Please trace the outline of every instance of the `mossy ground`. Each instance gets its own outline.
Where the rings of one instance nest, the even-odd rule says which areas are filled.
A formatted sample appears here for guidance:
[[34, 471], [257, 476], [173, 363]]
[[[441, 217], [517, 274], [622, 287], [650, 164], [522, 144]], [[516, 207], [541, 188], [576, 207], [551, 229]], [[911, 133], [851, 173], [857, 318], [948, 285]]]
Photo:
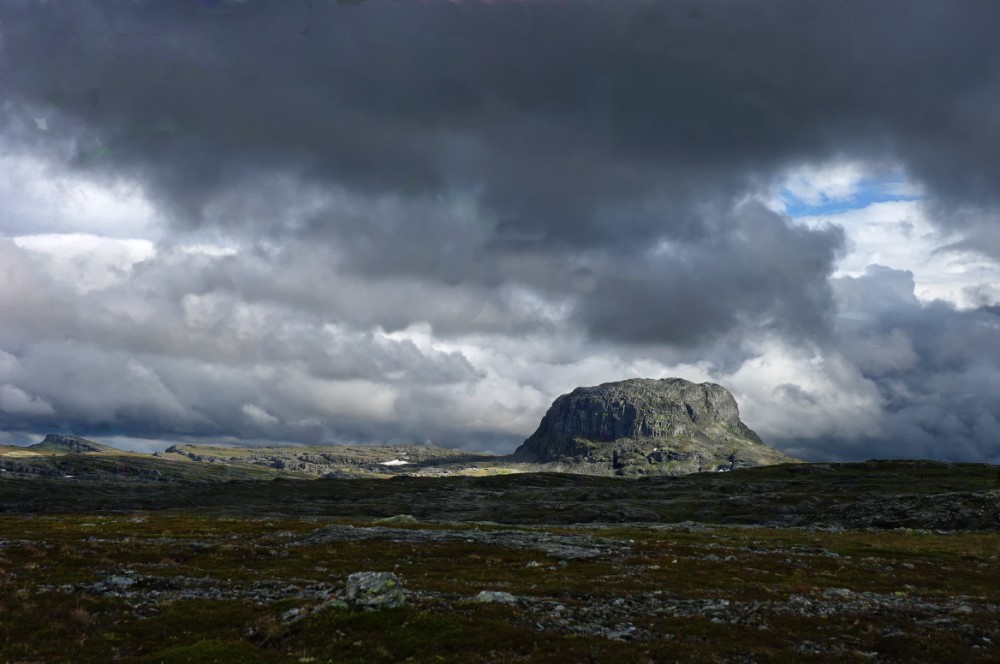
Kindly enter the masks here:
[[[418, 662], [871, 661], [1000, 661], [1000, 584], [996, 584], [1000, 552], [1000, 533], [834, 532], [768, 528], [536, 527], [537, 533], [591, 535], [627, 544], [626, 553], [587, 560], [556, 561], [538, 550], [489, 546], [456, 538], [442, 542], [344, 541], [309, 543], [307, 535], [335, 522], [367, 527], [370, 521], [307, 517], [237, 517], [179, 510], [120, 514], [70, 514], [0, 517], [0, 662]], [[262, 583], [300, 587], [327, 582], [335, 599], [348, 574], [365, 570], [395, 572], [411, 595], [408, 607], [367, 613], [295, 597], [260, 600], [240, 591]], [[563, 605], [567, 615], [590, 616], [588, 624], [615, 623], [622, 611], [639, 636], [612, 639], [597, 629], [568, 629], [549, 608]], [[180, 598], [158, 589], [180, 587], [186, 580], [210, 579], [219, 588], [235, 591], [230, 599]], [[746, 617], [677, 610], [677, 602], [724, 600], [750, 608]], [[890, 613], [878, 602], [858, 601], [853, 609], [822, 598], [828, 589], [848, 589], [856, 599], [875, 595], [898, 602]], [[513, 607], [471, 601], [481, 590], [505, 591], [526, 599]], [[92, 585], [122, 573], [143, 580], [121, 592], [100, 592]], [[794, 597], [806, 597], [837, 610], [799, 613], [784, 611]], [[412, 524], [406, 529], [504, 529], [508, 527], [461, 524]], [[282, 620], [290, 609], [303, 609], [302, 620]]]

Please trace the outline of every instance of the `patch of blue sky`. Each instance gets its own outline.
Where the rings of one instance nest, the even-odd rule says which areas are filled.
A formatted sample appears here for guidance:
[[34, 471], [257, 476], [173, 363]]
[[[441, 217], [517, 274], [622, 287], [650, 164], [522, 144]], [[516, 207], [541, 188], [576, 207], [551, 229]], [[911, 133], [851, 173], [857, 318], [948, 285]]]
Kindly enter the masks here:
[[778, 196], [784, 205], [786, 214], [793, 218], [824, 216], [830, 216], [867, 207], [876, 203], [892, 201], [913, 201], [920, 200], [921, 196], [904, 177], [890, 178], [867, 177], [858, 181], [849, 195], [832, 197], [821, 194], [818, 201], [804, 200], [786, 188], [779, 191]]

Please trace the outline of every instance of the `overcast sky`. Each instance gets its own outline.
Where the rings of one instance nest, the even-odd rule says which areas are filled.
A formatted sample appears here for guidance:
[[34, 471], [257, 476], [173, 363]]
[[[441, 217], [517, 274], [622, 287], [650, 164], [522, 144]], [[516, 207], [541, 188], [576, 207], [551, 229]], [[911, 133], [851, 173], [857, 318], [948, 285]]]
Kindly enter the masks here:
[[807, 460], [919, 457], [1000, 463], [1000, 5], [992, 0], [183, 0], [0, 0], [0, 443], [31, 443], [48, 432], [77, 433], [131, 449], [154, 450], [176, 441], [267, 443], [428, 442], [508, 453], [533, 431], [553, 398], [576, 387], [641, 376], [718, 382], [735, 393], [744, 421], [772, 445]]

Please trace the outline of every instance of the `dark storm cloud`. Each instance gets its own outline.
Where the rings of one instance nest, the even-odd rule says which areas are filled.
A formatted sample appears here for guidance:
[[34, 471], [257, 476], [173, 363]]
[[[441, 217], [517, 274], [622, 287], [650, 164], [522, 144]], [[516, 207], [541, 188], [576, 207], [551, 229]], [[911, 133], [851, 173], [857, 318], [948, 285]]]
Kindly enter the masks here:
[[840, 229], [813, 231], [787, 225], [783, 218], [758, 204], [747, 204], [735, 210], [730, 227], [704, 242], [670, 244], [622, 266], [609, 265], [595, 287], [584, 299], [579, 312], [588, 326], [602, 336], [630, 341], [643, 341], [664, 335], [682, 345], [703, 345], [715, 335], [732, 330], [752, 328], [771, 329], [793, 337], [822, 336], [832, 304], [826, 277], [843, 237]]
[[[370, 2], [347, 6], [305, 1], [282, 3], [251, 2], [220, 5], [88, 2], [10, 5], [3, 15], [11, 95], [19, 102], [51, 112], [47, 136], [77, 136], [70, 162], [101, 176], [121, 172], [140, 179], [181, 228], [208, 223], [236, 232], [313, 238], [344, 249], [345, 267], [364, 274], [396, 273], [449, 283], [480, 283], [488, 287], [521, 280], [557, 301], [573, 300], [595, 336], [657, 342], [677, 342], [727, 332], [734, 324], [733, 312], [767, 285], [760, 267], [738, 257], [756, 254], [754, 237], [728, 242], [744, 221], [724, 208], [785, 164], [855, 151], [863, 157], [907, 147], [890, 131], [904, 115], [903, 130], [917, 122], [914, 96], [964, 99], [982, 85], [985, 65], [971, 62], [960, 73], [925, 81], [911, 63], [917, 49], [951, 58], [947, 45], [968, 25], [973, 41], [986, 34], [974, 13], [884, 6], [865, 12], [849, 3], [549, 3]], [[638, 287], [615, 307], [634, 324], [624, 331], [606, 321], [606, 306], [584, 295], [561, 268], [589, 251], [604, 270], [663, 240], [716, 252], [715, 261], [644, 260], [630, 266], [626, 281]], [[832, 271], [831, 260], [810, 262], [761, 305], [798, 321], [792, 327], [813, 328], [825, 295], [814, 286]], [[385, 215], [375, 206], [345, 209], [333, 200], [305, 212], [288, 203], [302, 185], [337, 186], [373, 200], [389, 194], [416, 202], [410, 213]], [[659, 300], [641, 294], [668, 278], [684, 289], [703, 280], [714, 290], [714, 310], [692, 315], [673, 333], [659, 322], [673, 313], [681, 292]], [[444, 214], [435, 219], [419, 203], [457, 194], [475, 197], [474, 214], [488, 220], [485, 233]], [[545, 254], [550, 269], [530, 269], [512, 278], [508, 268], [532, 253]], [[821, 233], [810, 243], [830, 243], [814, 255], [832, 256], [839, 238]], [[698, 210], [705, 200], [721, 201], [717, 211]], [[35, 144], [40, 132], [20, 127]]]
[[[988, 1], [906, 3], [693, 2], [547, 3], [368, 2], [352, 6], [307, 1], [277, 2], [224, 3], [226, 11], [211, 11], [200, 3], [34, 2], [8, 3], [2, 16], [10, 95], [87, 122], [124, 163], [144, 162], [147, 177], [175, 203], [196, 213], [221, 185], [268, 161], [374, 192], [485, 184], [487, 200], [512, 224], [545, 224], [551, 239], [609, 237], [590, 212], [593, 204], [632, 198], [651, 190], [734, 185], [751, 172], [761, 172], [787, 161], [845, 152], [906, 157], [917, 174], [964, 200], [995, 188], [996, 157], [981, 138], [995, 128], [996, 45], [991, 28], [1000, 10]], [[970, 175], [945, 166], [964, 162]], [[181, 157], [187, 168], [170, 168]]]

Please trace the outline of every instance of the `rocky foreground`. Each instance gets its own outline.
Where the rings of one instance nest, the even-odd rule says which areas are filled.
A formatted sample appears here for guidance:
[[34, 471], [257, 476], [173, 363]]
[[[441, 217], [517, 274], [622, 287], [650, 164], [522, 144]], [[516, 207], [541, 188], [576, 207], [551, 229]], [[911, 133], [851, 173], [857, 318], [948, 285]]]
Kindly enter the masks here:
[[996, 586], [1000, 533], [915, 529], [885, 531], [704, 525], [698, 523], [511, 527], [492, 523], [427, 522], [405, 514], [379, 520], [263, 515], [224, 516], [198, 509], [87, 515], [0, 516], [0, 653], [5, 661], [144, 662], [706, 662], [967, 662], [1000, 660], [1000, 589]]
[[[85, 453], [61, 456], [101, 460], [107, 473], [83, 476], [0, 473], [0, 660], [15, 662], [401, 662], [641, 662], [678, 661], [757, 662], [818, 661], [841, 662], [1000, 661], [1000, 468], [984, 465], [889, 460], [847, 464], [788, 464], [677, 476], [629, 478], [550, 473], [373, 479], [293, 479], [288, 474], [252, 479], [182, 473], [167, 479], [116, 480], [114, 456]], [[175, 461], [184, 468], [230, 470], [224, 463]]]

